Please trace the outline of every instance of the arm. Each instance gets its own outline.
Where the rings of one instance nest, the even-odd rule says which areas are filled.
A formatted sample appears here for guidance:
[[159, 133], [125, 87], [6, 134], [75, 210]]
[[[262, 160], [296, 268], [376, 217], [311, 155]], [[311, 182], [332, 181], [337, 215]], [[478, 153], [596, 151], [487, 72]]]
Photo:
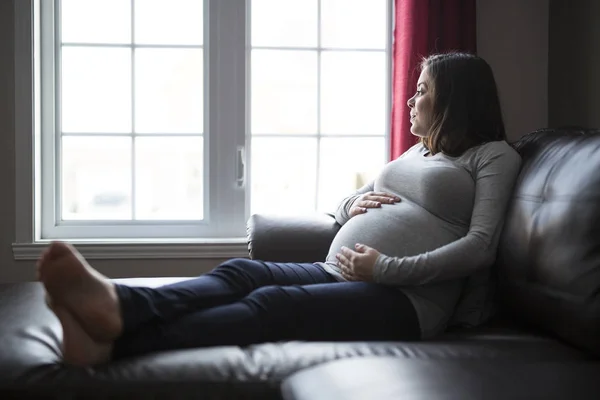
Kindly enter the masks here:
[[413, 256], [401, 257], [391, 257], [381, 254], [376, 261], [373, 278], [375, 282], [391, 285], [419, 285], [466, 277], [482, 269], [489, 267], [494, 261], [506, 211], [520, 167], [521, 158], [514, 150], [487, 155], [478, 160], [475, 176], [475, 199], [469, 232], [463, 237], [453, 242], [434, 250]]
[[335, 213], [335, 220], [341, 225], [347, 222], [350, 218], [349, 213], [355, 201], [363, 194], [374, 190], [374, 183], [373, 181], [365, 185], [355, 192], [354, 194], [347, 197], [342, 200]]

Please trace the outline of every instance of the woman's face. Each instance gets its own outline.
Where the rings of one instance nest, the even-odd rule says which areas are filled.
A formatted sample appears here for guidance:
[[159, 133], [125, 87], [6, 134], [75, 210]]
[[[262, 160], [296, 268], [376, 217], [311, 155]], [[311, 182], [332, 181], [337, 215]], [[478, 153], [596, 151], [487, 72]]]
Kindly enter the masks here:
[[426, 67], [424, 68], [419, 77], [417, 85], [417, 91], [415, 95], [407, 101], [408, 106], [410, 109], [411, 133], [416, 136], [420, 137], [424, 137], [428, 135], [433, 121], [433, 83], [430, 78]]

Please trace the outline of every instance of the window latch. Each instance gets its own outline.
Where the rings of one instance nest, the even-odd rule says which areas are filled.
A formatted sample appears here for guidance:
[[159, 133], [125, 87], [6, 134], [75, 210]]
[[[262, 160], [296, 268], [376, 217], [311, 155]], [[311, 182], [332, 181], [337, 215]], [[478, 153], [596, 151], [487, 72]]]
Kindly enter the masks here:
[[236, 186], [239, 188], [243, 188], [245, 183], [245, 146], [238, 146], [236, 153]]

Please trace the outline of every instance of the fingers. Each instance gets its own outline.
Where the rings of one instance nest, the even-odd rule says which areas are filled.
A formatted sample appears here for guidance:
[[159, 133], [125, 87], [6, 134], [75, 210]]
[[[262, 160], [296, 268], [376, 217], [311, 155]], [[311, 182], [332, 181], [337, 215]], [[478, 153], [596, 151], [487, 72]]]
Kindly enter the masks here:
[[369, 250], [371, 249], [371, 248], [365, 245], [357, 243], [356, 245], [355, 243], [355, 248], [358, 253], [365, 253]]
[[339, 255], [340, 254], [346, 258], [350, 263], [354, 263], [358, 254], [358, 253], [351, 249], [345, 246], [341, 246]]
[[357, 203], [357, 205], [361, 205], [364, 207], [378, 207], [382, 204], [390, 204], [395, 203], [401, 201], [400, 197], [384, 192], [368, 192], [363, 195]]
[[351, 271], [352, 264], [350, 260], [346, 255], [342, 253], [343, 249], [342, 249], [340, 253], [336, 254], [336, 258], [340, 267], [349, 269]]
[[400, 197], [388, 193], [382, 192], [373, 192], [375, 193], [370, 193], [366, 195], [363, 199], [366, 200], [376, 201], [382, 203], [393, 203], [401, 201]]
[[[339, 253], [336, 254], [337, 264], [341, 271], [342, 276], [349, 281], [368, 281], [372, 279], [359, 271], [362, 267], [358, 266], [360, 265], [365, 255], [355, 251], [344, 246], [342, 246]], [[359, 247], [365, 251], [371, 248], [361, 244], [357, 244], [357, 248]]]
[[384, 192], [367, 192], [359, 198], [353, 206], [350, 211], [350, 216], [353, 217], [360, 214], [366, 213], [368, 208], [379, 208], [383, 204], [392, 204], [401, 201], [400, 197]]
[[357, 203], [357, 206], [365, 208], [377, 208], [381, 206], [381, 202], [380, 201], [370, 200], [362, 200]]
[[350, 211], [350, 217], [353, 217], [360, 214], [366, 213], [367, 209], [363, 207], [353, 206], [351, 210]]
[[364, 212], [368, 208], [380, 208], [382, 203], [390, 203], [389, 201], [381, 202], [383, 201], [374, 200], [370, 200], [364, 199], [366, 200], [360, 200], [356, 203], [354, 207], [365, 209]]
[[366, 213], [368, 208], [379, 208], [383, 204], [391, 204], [396, 203], [400, 201], [400, 197], [394, 195], [390, 193], [384, 192], [368, 192], [359, 197], [350, 210], [350, 216], [353, 217], [357, 215]]
[[342, 273], [342, 275], [346, 280], [351, 281], [360, 281], [361, 279], [357, 276], [352, 273], [349, 268], [348, 268], [344, 266], [340, 266]]
[[[360, 278], [355, 275], [352, 269], [352, 263], [348, 257], [341, 253], [336, 254], [337, 264], [339, 267], [344, 278], [349, 281], [360, 281]], [[343, 247], [340, 251], [344, 251]]]

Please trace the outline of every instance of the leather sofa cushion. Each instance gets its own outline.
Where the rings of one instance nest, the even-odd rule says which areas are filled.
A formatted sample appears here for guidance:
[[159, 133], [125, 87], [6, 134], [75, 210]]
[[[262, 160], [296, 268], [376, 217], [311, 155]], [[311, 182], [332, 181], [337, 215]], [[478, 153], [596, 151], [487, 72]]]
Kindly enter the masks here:
[[452, 400], [481, 399], [491, 400], [520, 399], [598, 399], [600, 392], [600, 363], [519, 363], [503, 361], [495, 362], [476, 360], [447, 360], [443, 361], [409, 360], [385, 357], [334, 361], [328, 364], [311, 368], [297, 373], [284, 381], [282, 391], [285, 400], [362, 400], [366, 399], [393, 400], [401, 399], [406, 400], [439, 399]]
[[[453, 333], [433, 341], [409, 343], [392, 342], [332, 343], [285, 342], [261, 344], [245, 348], [230, 346], [156, 353], [91, 368], [69, 368], [61, 363], [61, 331], [59, 323], [43, 302], [43, 289], [38, 282], [0, 285], [0, 387], [26, 387], [30, 390], [58, 390], [62, 393], [88, 393], [92, 390], [113, 395], [111, 391], [143, 396], [150, 394], [156, 399], [165, 390], [165, 397], [176, 394], [189, 393], [190, 388], [204, 393], [207, 398], [279, 398], [279, 383], [289, 375], [302, 369], [338, 359], [371, 356], [388, 356], [416, 360], [502, 360], [565, 361], [586, 359], [586, 355], [553, 339], [532, 334], [527, 334], [511, 328], [507, 331]], [[178, 279], [146, 278], [119, 281], [126, 284], [153, 286], [168, 283]]]
[[600, 131], [542, 130], [523, 137], [515, 146], [523, 158], [522, 168], [507, 215], [498, 253], [499, 293], [504, 310], [532, 326], [553, 333], [573, 345], [600, 355]]

